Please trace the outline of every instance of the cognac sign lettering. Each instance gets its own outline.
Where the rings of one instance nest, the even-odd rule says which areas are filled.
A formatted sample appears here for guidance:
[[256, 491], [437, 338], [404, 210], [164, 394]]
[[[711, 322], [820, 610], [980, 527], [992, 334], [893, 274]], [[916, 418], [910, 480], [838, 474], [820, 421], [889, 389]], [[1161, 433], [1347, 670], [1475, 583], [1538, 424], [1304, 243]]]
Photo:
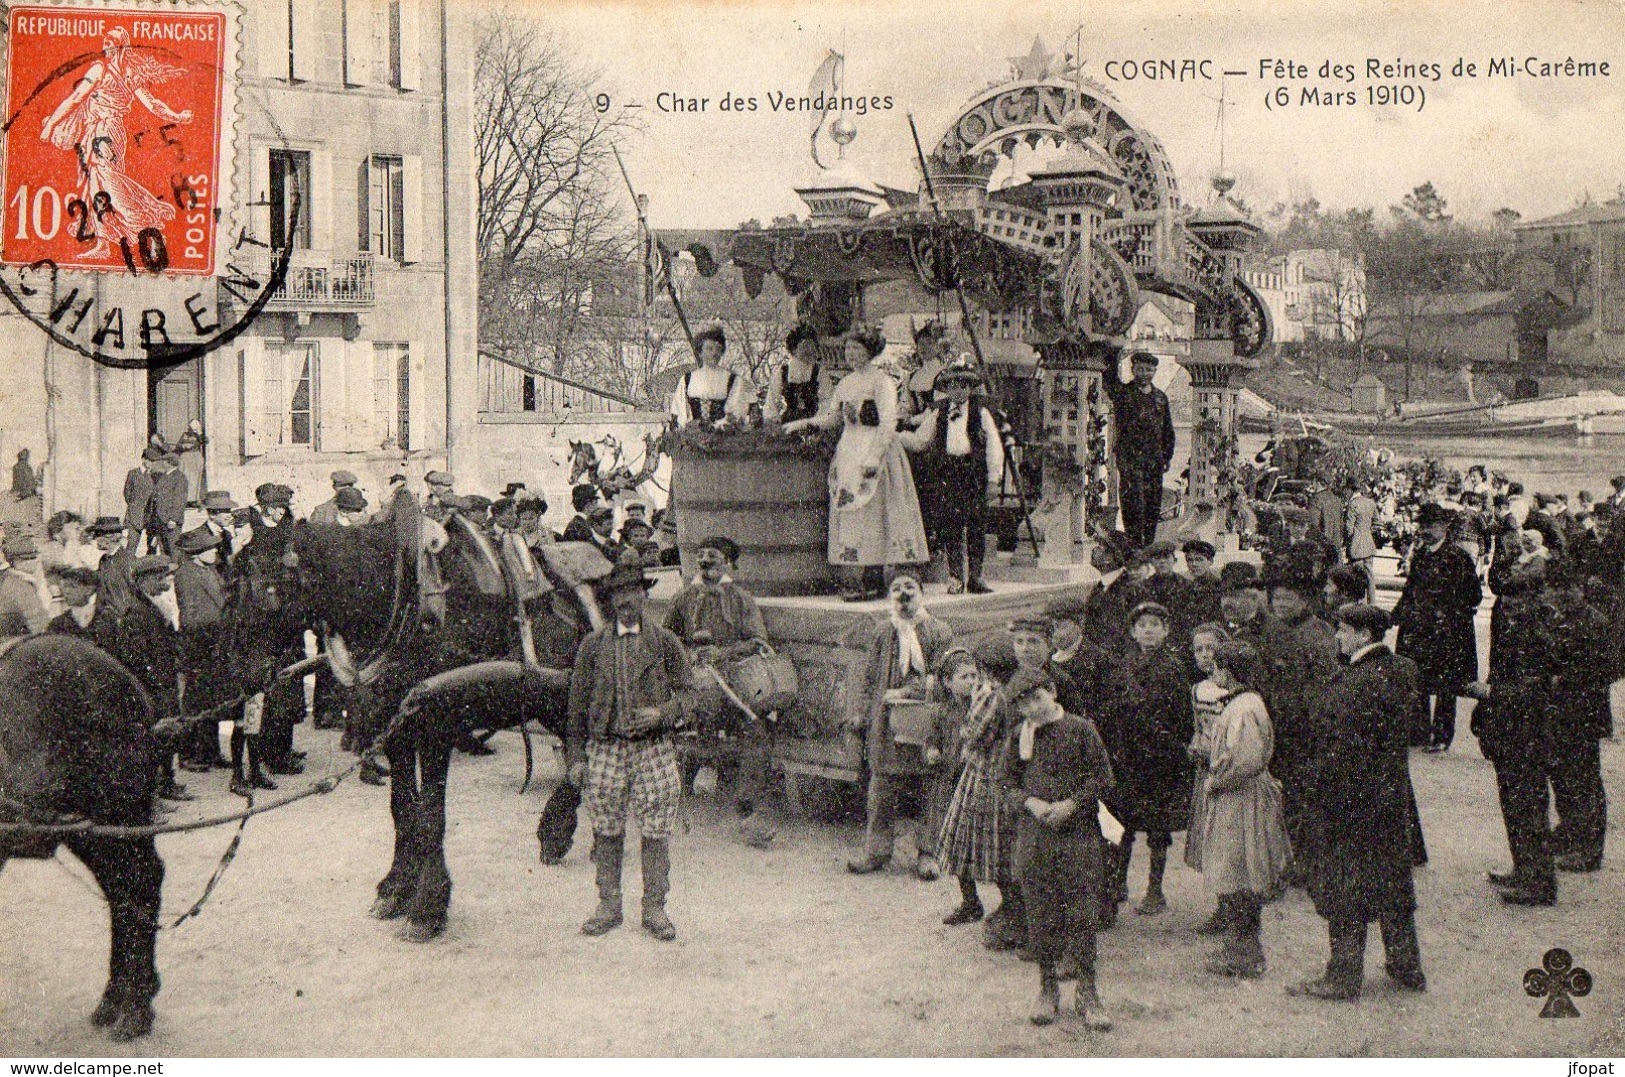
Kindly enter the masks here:
[[4, 230], [0, 258], [7, 266], [54, 265], [63, 269], [105, 270], [130, 273], [210, 275], [214, 270], [222, 89], [225, 52], [225, 16], [215, 12], [101, 10], [96, 8], [16, 7], [9, 14], [8, 100], [12, 108], [5, 139]]

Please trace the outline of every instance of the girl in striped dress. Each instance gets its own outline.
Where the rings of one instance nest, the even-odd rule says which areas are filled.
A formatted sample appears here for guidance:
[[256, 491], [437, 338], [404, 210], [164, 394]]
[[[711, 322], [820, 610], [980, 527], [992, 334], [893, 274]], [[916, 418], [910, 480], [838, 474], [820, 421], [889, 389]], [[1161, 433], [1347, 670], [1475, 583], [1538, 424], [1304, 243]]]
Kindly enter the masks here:
[[[1230, 639], [1226, 630], [1218, 623], [1206, 623], [1197, 627], [1192, 633], [1192, 656], [1195, 667], [1203, 677], [1192, 689], [1194, 732], [1188, 751], [1196, 765], [1190, 822], [1185, 845], [1185, 863], [1200, 872], [1203, 858], [1202, 825], [1207, 809], [1206, 785], [1212, 733], [1228, 695], [1213, 679], [1216, 668], [1214, 659], [1218, 647]], [[1196, 929], [1203, 935], [1222, 934], [1228, 927], [1228, 918], [1217, 910], [1210, 919]]]
[[951, 926], [981, 921], [985, 912], [977, 891], [977, 882], [998, 884], [1004, 901], [1013, 876], [1014, 819], [1009, 817], [997, 781], [997, 766], [1004, 738], [999, 687], [985, 674], [970, 651], [958, 647], [945, 654], [939, 667], [939, 681], [951, 694], [945, 708], [944, 722], [958, 725], [958, 740], [961, 772], [944, 816], [936, 854], [944, 870], [958, 878], [963, 901], [942, 921]]

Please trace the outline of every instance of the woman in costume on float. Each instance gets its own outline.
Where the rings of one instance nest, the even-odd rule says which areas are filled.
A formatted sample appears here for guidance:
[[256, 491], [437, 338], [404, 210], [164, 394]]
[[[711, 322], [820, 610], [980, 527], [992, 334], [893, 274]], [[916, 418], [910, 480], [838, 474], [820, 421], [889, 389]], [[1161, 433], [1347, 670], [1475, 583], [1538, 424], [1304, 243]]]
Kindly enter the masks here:
[[726, 346], [725, 332], [719, 324], [701, 328], [694, 338], [694, 345], [698, 350], [699, 366], [689, 372], [679, 381], [670, 404], [670, 412], [679, 428], [693, 422], [713, 425], [730, 419], [736, 424], [742, 424], [748, 416], [749, 402], [745, 380], [736, 372], [720, 365]]
[[787, 335], [785, 346], [790, 357], [770, 377], [763, 413], [771, 421], [786, 424], [812, 418], [818, 414], [824, 398], [829, 395], [824, 373], [819, 362], [817, 333], [806, 324], [798, 324]]
[[837, 385], [827, 405], [818, 415], [784, 425], [785, 434], [809, 427], [842, 430], [830, 472], [831, 505], [827, 556], [832, 564], [863, 568], [861, 589], [846, 596], [851, 601], [871, 601], [884, 596], [886, 566], [923, 562], [929, 558], [926, 537], [908, 460], [897, 435], [898, 389], [890, 376], [873, 364], [887, 344], [877, 328], [854, 328], [845, 341], [845, 357], [853, 368]]

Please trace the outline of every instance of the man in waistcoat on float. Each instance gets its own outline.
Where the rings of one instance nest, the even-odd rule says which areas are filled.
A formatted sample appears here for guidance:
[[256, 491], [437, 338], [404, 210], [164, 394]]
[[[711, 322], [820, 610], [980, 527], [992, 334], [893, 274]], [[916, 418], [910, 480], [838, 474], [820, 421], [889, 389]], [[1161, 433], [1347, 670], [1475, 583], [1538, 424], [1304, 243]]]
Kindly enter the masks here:
[[949, 573], [948, 594], [992, 592], [982, 576], [986, 550], [988, 483], [1003, 475], [1004, 455], [997, 422], [989, 409], [971, 396], [983, 378], [970, 358], [962, 356], [936, 376], [934, 390], [936, 398], [913, 431], [899, 434], [904, 446], [927, 461], [928, 485], [922, 489], [922, 508], [929, 502], [928, 516], [933, 526], [930, 537], [933, 548], [946, 551]]

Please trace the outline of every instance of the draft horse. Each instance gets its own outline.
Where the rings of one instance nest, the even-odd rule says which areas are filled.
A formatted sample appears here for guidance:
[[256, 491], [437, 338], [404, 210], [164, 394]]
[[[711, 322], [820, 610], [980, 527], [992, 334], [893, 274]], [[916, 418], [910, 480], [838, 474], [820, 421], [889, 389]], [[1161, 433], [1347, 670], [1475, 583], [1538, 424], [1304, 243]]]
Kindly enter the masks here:
[[[561, 587], [524, 605], [512, 594], [490, 536], [454, 512], [441, 524], [422, 516], [410, 495], [402, 493], [381, 526], [350, 528], [303, 523], [293, 533], [302, 598], [314, 620], [325, 626], [325, 650], [336, 678], [356, 693], [357, 706], [388, 759], [395, 840], [390, 870], [378, 884], [372, 914], [379, 919], [407, 918], [409, 939], [426, 942], [444, 931], [452, 886], [444, 854], [446, 793], [451, 753], [473, 731], [520, 726], [532, 718], [558, 737], [565, 734], [569, 673], [576, 649], [598, 612], [582, 609], [584, 588]], [[560, 860], [572, 845], [581, 794], [571, 784], [561, 782], [547, 805], [540, 828], [544, 860]]]

